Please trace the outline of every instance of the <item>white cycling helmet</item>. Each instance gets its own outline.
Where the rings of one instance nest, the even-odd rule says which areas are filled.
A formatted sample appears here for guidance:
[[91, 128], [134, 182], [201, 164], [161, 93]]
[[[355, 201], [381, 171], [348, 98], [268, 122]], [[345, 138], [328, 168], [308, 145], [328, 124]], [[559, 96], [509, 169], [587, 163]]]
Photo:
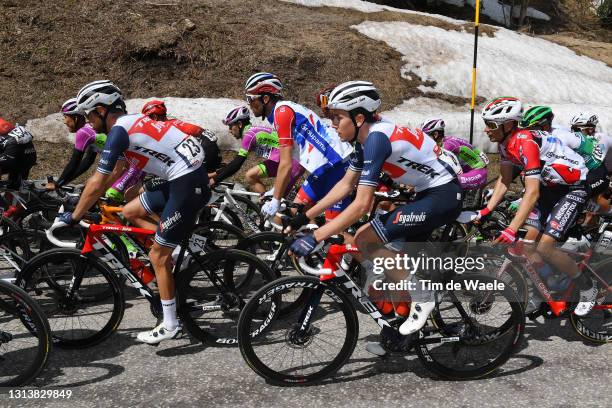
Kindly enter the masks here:
[[571, 127], [596, 127], [598, 124], [598, 117], [596, 114], [588, 112], [580, 112], [572, 117], [570, 123]]
[[77, 98], [78, 109], [86, 115], [98, 106], [103, 106], [124, 109], [125, 105], [123, 100], [123, 96], [120, 89], [110, 81], [106, 80], [98, 80], [85, 85], [77, 94]]
[[259, 72], [248, 78], [245, 84], [245, 94], [256, 95], [265, 94], [282, 95], [283, 86], [279, 78], [273, 74], [265, 72]]
[[334, 88], [330, 94], [327, 107], [330, 109], [335, 109], [344, 110], [349, 112], [355, 109], [361, 108], [373, 114], [380, 106], [381, 102], [380, 96], [377, 89], [371, 82], [363, 81], [350, 81], [341, 84]]
[[512, 97], [498, 97], [487, 103], [482, 112], [482, 116], [483, 120], [501, 124], [512, 120], [517, 122], [521, 120], [523, 115], [523, 109], [521, 101], [519, 99]]
[[443, 119], [437, 118], [430, 118], [428, 119], [427, 119], [421, 123], [420, 127], [422, 131], [428, 134], [435, 131], [439, 131], [443, 132], [445, 128], [445, 123]]
[[65, 115], [82, 115], [82, 113], [78, 108], [76, 98], [70, 98], [63, 103], [60, 112]]
[[228, 113], [226, 117], [222, 122], [226, 125], [231, 125], [239, 121], [246, 121], [250, 120], [250, 114], [249, 109], [243, 106], [238, 107], [234, 108]]

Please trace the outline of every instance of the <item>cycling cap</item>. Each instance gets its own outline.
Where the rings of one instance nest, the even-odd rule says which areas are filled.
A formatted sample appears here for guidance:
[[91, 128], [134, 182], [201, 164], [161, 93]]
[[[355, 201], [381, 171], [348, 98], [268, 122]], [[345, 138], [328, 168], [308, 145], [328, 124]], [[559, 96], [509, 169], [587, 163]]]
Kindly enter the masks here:
[[375, 87], [371, 82], [363, 81], [350, 81], [339, 85], [330, 93], [328, 104], [328, 108], [349, 111], [361, 108], [371, 113], [375, 112], [381, 105], [380, 95]]
[[580, 112], [571, 118], [570, 125], [573, 127], [596, 127], [598, 123], [598, 117], [596, 114], [587, 112]]
[[521, 121], [523, 112], [521, 100], [513, 97], [498, 97], [487, 103], [482, 112], [482, 116], [483, 120], [498, 123], [502, 123], [513, 120], [516, 121]]
[[436, 131], [441, 131], [443, 132], [445, 128], [445, 123], [443, 119], [437, 118], [429, 118], [422, 122], [420, 126], [421, 130], [425, 132], [426, 133], [430, 133]]
[[159, 100], [154, 100], [147, 102], [143, 105], [141, 113], [148, 116], [153, 115], [166, 116], [167, 110], [164, 102]]
[[107, 80], [97, 80], [86, 85], [78, 92], [77, 99], [76, 97], [79, 110], [87, 114], [98, 106], [114, 107], [124, 109], [123, 96], [120, 89], [113, 83]]
[[250, 120], [250, 114], [249, 109], [243, 106], [239, 106], [234, 108], [228, 113], [226, 117], [222, 122], [226, 125], [231, 125], [239, 121], [246, 121]]
[[82, 113], [78, 108], [76, 100], [76, 98], [70, 98], [64, 102], [61, 108], [61, 113], [65, 115], [82, 115]]
[[282, 95], [283, 86], [279, 78], [275, 75], [270, 73], [261, 72], [255, 74], [248, 78], [245, 84], [245, 90], [246, 94], [256, 95], [263, 94], [267, 94]]
[[528, 128], [552, 123], [554, 115], [551, 108], [547, 106], [533, 106], [524, 112], [523, 116], [519, 124], [519, 127], [524, 128]]

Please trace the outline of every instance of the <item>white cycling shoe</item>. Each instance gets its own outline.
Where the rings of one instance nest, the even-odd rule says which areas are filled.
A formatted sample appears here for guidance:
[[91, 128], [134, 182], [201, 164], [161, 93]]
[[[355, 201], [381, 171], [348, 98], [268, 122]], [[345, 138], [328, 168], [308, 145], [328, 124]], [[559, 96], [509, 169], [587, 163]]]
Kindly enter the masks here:
[[598, 292], [598, 286], [596, 282], [592, 280], [592, 286], [590, 289], [582, 290], [580, 292], [580, 299], [575, 309], [574, 310], [574, 314], [581, 317], [587, 315], [593, 308], [595, 306]]
[[399, 330], [400, 334], [404, 335], [408, 335], [416, 332], [420, 330], [425, 324], [430, 314], [435, 307], [435, 301], [430, 301], [428, 302], [412, 302], [409, 316], [405, 322], [400, 326]]
[[170, 331], [165, 328], [163, 322], [153, 329], [148, 331], [140, 332], [137, 336], [137, 340], [144, 343], [151, 344], [157, 344], [165, 340], [178, 338], [182, 334], [182, 330], [179, 324], [174, 330]]

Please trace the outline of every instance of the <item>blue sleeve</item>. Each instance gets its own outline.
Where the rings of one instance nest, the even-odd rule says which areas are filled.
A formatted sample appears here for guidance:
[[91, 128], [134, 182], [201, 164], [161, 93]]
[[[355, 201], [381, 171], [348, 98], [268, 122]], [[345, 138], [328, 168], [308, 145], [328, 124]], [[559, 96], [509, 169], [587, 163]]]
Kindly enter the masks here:
[[363, 168], [358, 185], [377, 186], [379, 183], [380, 172], [385, 161], [391, 154], [392, 152], [391, 142], [383, 132], [375, 132], [369, 135], [363, 147]]
[[113, 126], [109, 133], [103, 150], [101, 154], [97, 169], [98, 172], [105, 174], [110, 174], [113, 170], [117, 161], [129, 147], [129, 136], [126, 130], [120, 126]]
[[356, 172], [361, 172], [363, 169], [363, 149], [360, 143], [356, 142], [354, 148], [354, 149], [349, 158], [349, 169]]

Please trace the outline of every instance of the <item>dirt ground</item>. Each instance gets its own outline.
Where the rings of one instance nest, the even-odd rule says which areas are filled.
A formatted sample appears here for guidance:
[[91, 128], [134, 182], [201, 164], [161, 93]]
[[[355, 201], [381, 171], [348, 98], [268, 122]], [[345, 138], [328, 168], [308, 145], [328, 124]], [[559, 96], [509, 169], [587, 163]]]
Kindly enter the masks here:
[[[277, 73], [286, 85], [286, 98], [312, 106], [315, 91], [329, 83], [364, 77], [377, 84], [384, 96], [382, 109], [387, 110], [409, 98], [424, 95], [418, 88], [423, 83], [417, 75], [410, 73], [411, 81], [400, 77], [403, 56], [385, 44], [362, 36], [350, 27], [363, 21], [406, 21], [413, 24], [432, 25], [447, 29], [472, 31], [472, 24], [456, 25], [435, 17], [387, 12], [365, 13], [338, 8], [307, 8], [273, 0], [169, 0], [91, 0], [87, 2], [72, 0], [0, 0], [0, 117], [22, 123], [31, 118], [41, 117], [57, 111], [64, 100], [75, 95], [81, 85], [95, 79], [110, 78], [118, 84], [128, 98], [157, 96], [243, 98], [243, 81], [254, 72], [268, 70]], [[611, 65], [612, 53], [610, 30], [602, 32], [577, 25], [554, 23], [547, 32], [564, 29], [572, 32], [552, 35], [547, 38]], [[36, 142], [40, 160], [32, 176], [39, 177], [59, 173], [70, 156], [71, 145]], [[452, 17], [470, 19], [468, 11], [448, 6], [436, 11]], [[466, 100], [437, 93], [426, 95], [462, 105]], [[482, 24], [481, 35], [490, 35], [498, 28]], [[234, 154], [227, 151], [228, 159]]]

